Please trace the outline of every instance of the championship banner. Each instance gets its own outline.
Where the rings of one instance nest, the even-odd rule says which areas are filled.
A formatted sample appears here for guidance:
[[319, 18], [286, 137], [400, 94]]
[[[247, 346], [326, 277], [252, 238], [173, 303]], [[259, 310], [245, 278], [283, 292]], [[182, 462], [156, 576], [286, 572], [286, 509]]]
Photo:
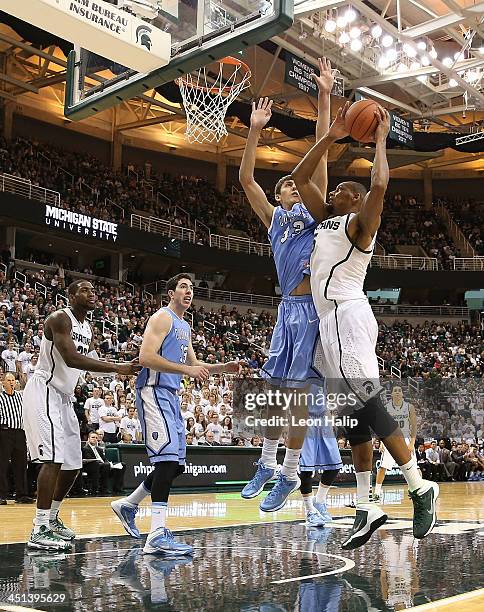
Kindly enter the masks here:
[[[285, 56], [286, 60], [285, 67], [285, 82], [299, 89], [303, 92], [314, 97], [318, 98], [318, 88], [311, 76], [312, 73], [319, 74], [319, 70], [307, 61], [290, 53], [285, 50]], [[344, 97], [344, 78], [336, 76], [331, 94], [341, 97]]]
[[169, 64], [171, 53], [171, 35], [134, 15], [102, 0], [2, 0], [2, 10], [37, 27], [77, 44], [99, 55], [110, 59], [117, 63], [142, 73], [151, 71]]
[[398, 143], [411, 148], [413, 147], [413, 122], [403, 118], [393, 112], [390, 112], [390, 127], [389, 138]]

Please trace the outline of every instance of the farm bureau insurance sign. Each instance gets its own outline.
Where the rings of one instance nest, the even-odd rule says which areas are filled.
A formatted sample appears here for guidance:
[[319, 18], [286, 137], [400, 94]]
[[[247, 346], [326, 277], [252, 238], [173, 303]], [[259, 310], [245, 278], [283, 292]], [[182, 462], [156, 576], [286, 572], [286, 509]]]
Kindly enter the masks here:
[[45, 224], [55, 229], [60, 229], [84, 236], [112, 242], [116, 242], [118, 235], [118, 224], [99, 219], [86, 215], [59, 208], [54, 206], [46, 205], [45, 216]]

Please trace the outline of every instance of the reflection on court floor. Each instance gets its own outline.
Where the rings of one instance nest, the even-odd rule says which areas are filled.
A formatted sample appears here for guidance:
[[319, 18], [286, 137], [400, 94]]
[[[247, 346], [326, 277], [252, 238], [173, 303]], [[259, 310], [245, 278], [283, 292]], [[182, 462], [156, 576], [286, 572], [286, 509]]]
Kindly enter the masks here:
[[187, 531], [179, 536], [196, 548], [194, 559], [170, 560], [142, 554], [139, 542], [127, 537], [108, 537], [88, 538], [77, 541], [72, 553], [59, 555], [27, 551], [24, 544], [1, 545], [0, 593], [3, 601], [42, 610], [169, 610], [176, 611], [205, 610], [282, 612], [297, 611], [305, 612], [376, 611], [398, 610], [477, 589], [484, 581], [482, 523], [439, 522], [437, 532], [420, 542], [413, 539], [410, 520], [392, 520], [374, 536], [366, 546], [355, 551], [341, 551], [340, 544], [351, 524], [351, 518], [342, 518], [326, 529], [308, 529], [300, 522], [292, 522]]

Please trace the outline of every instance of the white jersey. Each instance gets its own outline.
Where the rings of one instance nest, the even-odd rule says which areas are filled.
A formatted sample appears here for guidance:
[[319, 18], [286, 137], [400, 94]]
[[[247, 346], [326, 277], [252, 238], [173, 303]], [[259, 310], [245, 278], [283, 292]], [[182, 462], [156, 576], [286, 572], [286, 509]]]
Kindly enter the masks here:
[[350, 213], [346, 215], [329, 218], [319, 224], [315, 232], [314, 245], [310, 261], [312, 297], [319, 316], [335, 306], [334, 302], [366, 298], [363, 287], [368, 265], [371, 259], [376, 238], [376, 234], [366, 252], [358, 248], [350, 239], [348, 233], [348, 224], [355, 213]]
[[393, 416], [401, 430], [404, 437], [410, 439], [410, 405], [405, 399], [399, 407], [394, 404], [392, 399], [389, 400], [386, 405], [387, 410], [390, 415]]
[[[47, 383], [66, 395], [72, 395], [82, 371], [74, 368], [68, 367], [52, 341], [47, 339], [44, 333], [41, 344], [39, 358], [36, 373], [45, 378]], [[61, 310], [66, 313], [71, 322], [71, 337], [75, 345], [78, 352], [84, 355], [88, 355], [92, 337], [92, 331], [88, 322], [80, 323], [73, 314], [70, 308], [66, 308]]]

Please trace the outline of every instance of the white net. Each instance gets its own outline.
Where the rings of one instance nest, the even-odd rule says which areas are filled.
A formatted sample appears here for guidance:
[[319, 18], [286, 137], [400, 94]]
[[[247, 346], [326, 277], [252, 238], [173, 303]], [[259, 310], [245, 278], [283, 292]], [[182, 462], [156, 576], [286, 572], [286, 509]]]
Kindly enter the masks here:
[[191, 143], [218, 142], [228, 134], [225, 124], [225, 119], [228, 107], [238, 96], [243, 89], [249, 87], [251, 74], [250, 70], [246, 64], [234, 58], [225, 58], [218, 63], [218, 75], [212, 73], [205, 67], [178, 79], [177, 82], [180, 88], [187, 119], [186, 139]]

